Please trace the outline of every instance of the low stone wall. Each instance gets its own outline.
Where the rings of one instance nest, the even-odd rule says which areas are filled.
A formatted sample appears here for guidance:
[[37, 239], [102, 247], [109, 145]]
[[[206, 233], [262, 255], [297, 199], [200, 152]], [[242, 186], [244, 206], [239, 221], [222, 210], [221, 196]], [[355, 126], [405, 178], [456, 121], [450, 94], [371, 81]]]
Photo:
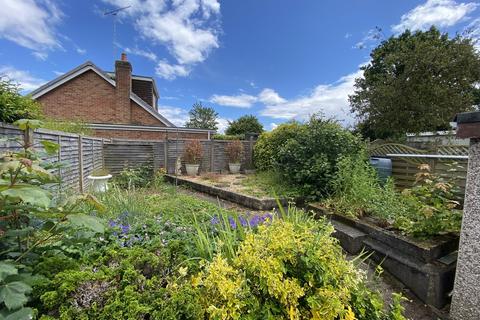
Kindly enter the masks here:
[[353, 254], [358, 254], [363, 250], [371, 254], [370, 258], [382, 266], [386, 270], [398, 279], [425, 303], [440, 309], [450, 301], [449, 294], [453, 288], [456, 264], [456, 251], [458, 247], [458, 237], [445, 236], [423, 241], [412, 239], [384, 229], [365, 221], [350, 218], [329, 212], [319, 205], [311, 204], [307, 208], [318, 214], [329, 218], [336, 229], [334, 236], [338, 239], [345, 250]]
[[[276, 208], [278, 208], [278, 204], [276, 198], [259, 198], [226, 190], [217, 187], [204, 184], [196, 182], [180, 177], [182, 176], [167, 175], [166, 174], [166, 178], [169, 182], [187, 186], [193, 189], [210, 195], [215, 196], [228, 201], [236, 203], [245, 207], [250, 208], [256, 210], [270, 210]], [[289, 199], [279, 199], [280, 204], [284, 207], [288, 207]]]

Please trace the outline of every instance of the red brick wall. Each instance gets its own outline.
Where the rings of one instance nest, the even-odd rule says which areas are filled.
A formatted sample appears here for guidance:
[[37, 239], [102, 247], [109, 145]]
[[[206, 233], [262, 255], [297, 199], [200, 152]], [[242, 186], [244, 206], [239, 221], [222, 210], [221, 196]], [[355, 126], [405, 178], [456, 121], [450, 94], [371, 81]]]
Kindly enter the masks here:
[[[126, 139], [149, 140], [163, 140], [166, 138], [173, 139], [177, 139], [177, 133], [173, 132], [166, 133], [166, 132], [141, 131], [117, 130], [104, 130], [94, 129], [94, 135], [98, 137], [118, 139]], [[186, 133], [178, 132], [178, 139], [208, 139], [208, 133]]]
[[103, 123], [121, 123], [115, 107], [115, 88], [94, 72], [90, 70], [67, 82], [38, 98], [38, 100], [42, 105], [43, 111], [46, 117], [63, 120], [81, 120], [86, 122]]
[[132, 92], [134, 93], [153, 108], [153, 85], [152, 81], [151, 81], [132, 79]]
[[128, 112], [120, 112], [116, 103], [118, 96], [115, 92], [115, 88], [94, 72], [90, 70], [67, 82], [47, 93], [37, 99], [42, 105], [43, 112], [47, 117], [62, 120], [80, 120], [84, 122], [91, 123], [126, 124], [148, 125], [165, 126], [165, 125], [137, 104], [128, 98], [128, 105], [121, 104], [121, 108], [127, 108]]
[[166, 126], [144, 109], [132, 101], [131, 103], [131, 107], [132, 113], [131, 112], [132, 119], [131, 123], [133, 124], [140, 125], [152, 125], [165, 127], [163, 126]]

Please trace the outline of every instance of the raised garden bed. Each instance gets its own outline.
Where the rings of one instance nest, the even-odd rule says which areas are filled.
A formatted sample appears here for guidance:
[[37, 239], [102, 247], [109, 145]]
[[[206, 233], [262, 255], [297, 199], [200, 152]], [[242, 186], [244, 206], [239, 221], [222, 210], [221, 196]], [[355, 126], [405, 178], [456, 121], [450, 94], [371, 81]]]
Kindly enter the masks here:
[[336, 231], [334, 235], [338, 239], [345, 250], [353, 254], [359, 254], [362, 250], [372, 253], [370, 257], [397, 278], [425, 303], [437, 308], [443, 308], [449, 301], [449, 294], [453, 287], [456, 263], [456, 251], [458, 247], [458, 237], [452, 236], [441, 236], [426, 240], [421, 240], [409, 238], [391, 230], [387, 230], [376, 225], [367, 219], [354, 219], [330, 212], [320, 205], [311, 203], [307, 208], [319, 215], [328, 217], [334, 226]]
[[[241, 192], [241, 191], [232, 189], [229, 184], [223, 183], [222, 182], [214, 183], [198, 177], [177, 176], [171, 175], [165, 175], [167, 181], [174, 183], [176, 179], [178, 185], [184, 185], [201, 192], [218, 197], [225, 200], [230, 201], [255, 210], [270, 210], [278, 207], [277, 200], [273, 197], [264, 196], [262, 197], [258, 197]], [[278, 200], [282, 206], [287, 207], [289, 202], [293, 201], [297, 203], [300, 199], [281, 197]]]

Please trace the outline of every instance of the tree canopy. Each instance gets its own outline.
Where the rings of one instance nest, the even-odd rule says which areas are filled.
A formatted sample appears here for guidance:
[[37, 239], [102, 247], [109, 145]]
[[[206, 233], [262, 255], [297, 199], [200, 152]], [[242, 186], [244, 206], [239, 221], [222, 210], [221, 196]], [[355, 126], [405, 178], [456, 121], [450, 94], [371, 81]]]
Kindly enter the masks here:
[[196, 102], [192, 107], [192, 108], [189, 112], [190, 119], [186, 122], [185, 126], [188, 128], [195, 128], [216, 130], [218, 129], [217, 124], [218, 124], [217, 120], [218, 114], [213, 108], [209, 107], [204, 107], [201, 102]]
[[385, 138], [397, 136], [410, 132], [415, 133], [426, 131], [447, 129], [449, 123], [456, 113], [474, 109], [474, 104], [478, 102], [478, 90], [475, 86], [480, 80], [480, 57], [473, 45], [472, 40], [458, 35], [452, 38], [433, 27], [427, 31], [405, 32], [400, 35], [389, 38], [372, 51], [370, 63], [362, 68], [364, 76], [355, 80], [355, 92], [349, 98], [352, 109], [360, 120], [359, 130], [374, 138]]
[[39, 119], [42, 115], [40, 105], [28, 96], [21, 96], [19, 87], [11, 81], [4, 77], [0, 77], [0, 122], [12, 123], [20, 119]]
[[229, 125], [225, 132], [228, 135], [243, 135], [249, 133], [259, 133], [263, 132], [263, 125], [259, 122], [258, 118], [253, 115], [244, 115], [236, 120], [228, 123]]

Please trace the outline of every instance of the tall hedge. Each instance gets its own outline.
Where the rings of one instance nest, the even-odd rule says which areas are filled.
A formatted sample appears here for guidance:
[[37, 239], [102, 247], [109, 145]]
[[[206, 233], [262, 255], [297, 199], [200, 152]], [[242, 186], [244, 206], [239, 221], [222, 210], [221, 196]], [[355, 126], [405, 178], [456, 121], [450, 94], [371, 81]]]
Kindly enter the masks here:
[[299, 188], [304, 196], [315, 198], [320, 198], [331, 193], [330, 181], [335, 177], [337, 162], [344, 156], [357, 156], [362, 150], [364, 145], [360, 137], [343, 128], [335, 121], [327, 120], [314, 116], [305, 124], [295, 123], [285, 124], [270, 132], [262, 135], [257, 142], [254, 152], [256, 166], [258, 170], [276, 170], [288, 181]]

